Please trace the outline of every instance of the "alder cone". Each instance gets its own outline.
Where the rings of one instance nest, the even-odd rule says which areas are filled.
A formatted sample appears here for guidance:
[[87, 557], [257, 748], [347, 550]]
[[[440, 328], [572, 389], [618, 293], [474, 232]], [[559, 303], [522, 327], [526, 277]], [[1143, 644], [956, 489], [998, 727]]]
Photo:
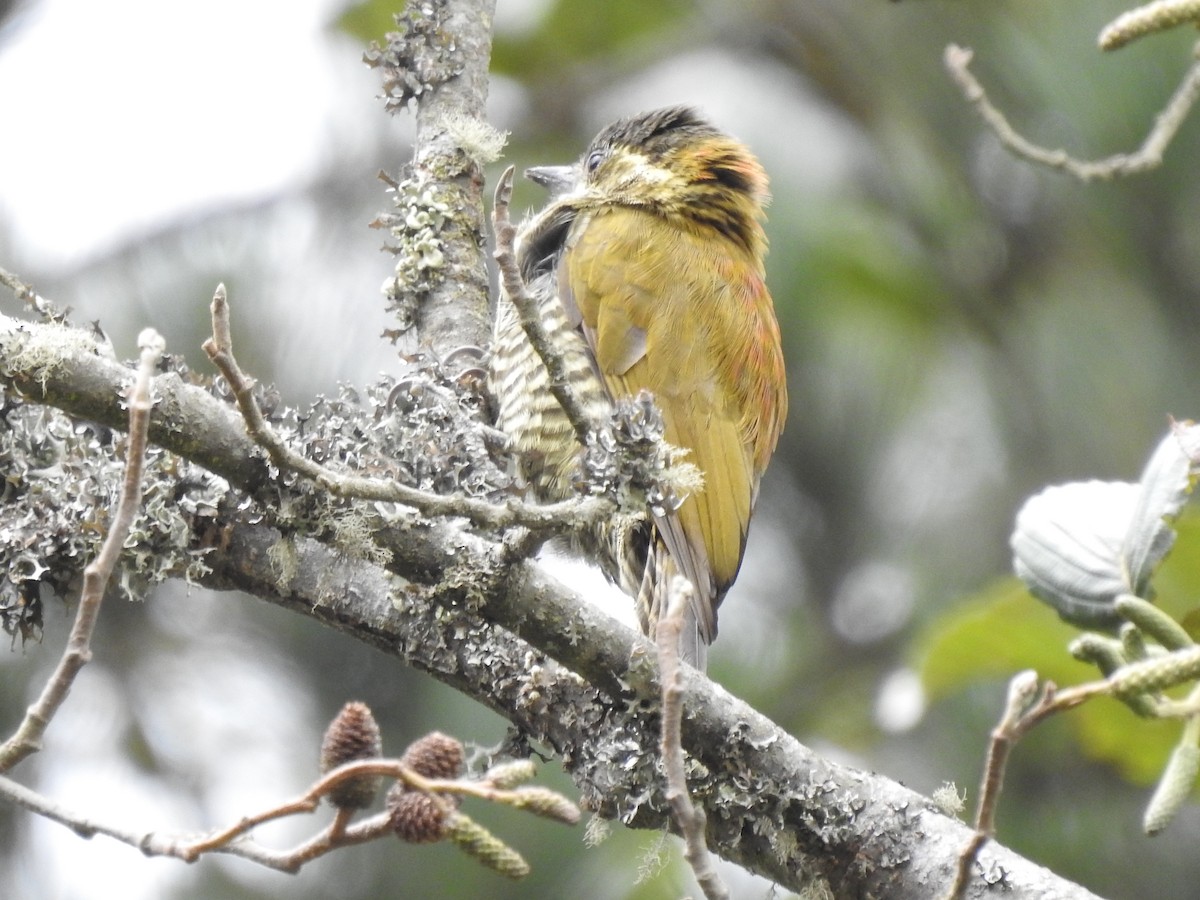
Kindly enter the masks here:
[[[327, 729], [322, 742], [320, 760], [320, 771], [324, 774], [350, 762], [380, 757], [382, 750], [380, 729], [369, 707], [358, 701], [347, 702]], [[334, 806], [345, 809], [365, 809], [373, 803], [381, 783], [381, 776], [364, 775], [342, 782], [327, 797]]]
[[464, 767], [464, 749], [462, 743], [456, 738], [434, 731], [413, 742], [405, 751], [402, 758], [403, 762], [423, 777], [450, 780], [460, 777]]
[[422, 792], [408, 790], [399, 781], [389, 791], [387, 798], [390, 825], [395, 834], [404, 842], [420, 844], [438, 842], [446, 836], [449, 813], [431, 796]]

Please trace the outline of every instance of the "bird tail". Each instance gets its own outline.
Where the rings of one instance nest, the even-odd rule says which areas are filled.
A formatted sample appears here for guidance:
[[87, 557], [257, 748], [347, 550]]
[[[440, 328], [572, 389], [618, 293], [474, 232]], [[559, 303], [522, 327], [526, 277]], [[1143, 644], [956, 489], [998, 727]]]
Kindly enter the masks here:
[[[677, 577], [684, 577], [660, 536], [656, 533], [647, 554], [639, 587], [636, 595], [638, 616], [643, 632], [653, 640], [656, 636], [658, 621], [668, 613], [673, 580]], [[700, 671], [706, 671], [708, 645], [712, 638], [704, 633], [703, 620], [698, 604], [706, 602], [693, 586], [683, 612], [679, 648], [680, 658]]]
[[[658, 621], [668, 611], [672, 581], [676, 576], [684, 577], [656, 526], [644, 517], [620, 517], [601, 524], [598, 530], [578, 537], [577, 549], [584, 555], [598, 561], [606, 576], [635, 601], [641, 631], [654, 640]], [[706, 667], [708, 647], [715, 635], [715, 624], [706, 632], [702, 605], [709, 601], [693, 588], [688, 605], [684, 610], [679, 649], [681, 659], [703, 672]]]

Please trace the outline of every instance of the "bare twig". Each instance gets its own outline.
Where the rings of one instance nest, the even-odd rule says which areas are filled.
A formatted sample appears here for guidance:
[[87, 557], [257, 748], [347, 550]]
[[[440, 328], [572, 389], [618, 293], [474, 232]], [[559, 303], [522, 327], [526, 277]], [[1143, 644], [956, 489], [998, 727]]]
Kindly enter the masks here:
[[968, 69], [973, 55], [970, 49], [951, 44], [945, 49], [944, 62], [951, 76], [986, 123], [1010, 152], [1031, 162], [1066, 172], [1084, 181], [1106, 180], [1138, 173], [1159, 166], [1165, 151], [1200, 94], [1200, 60], [1193, 63], [1167, 104], [1159, 113], [1152, 128], [1137, 151], [1127, 154], [1119, 154], [1097, 161], [1077, 160], [1062, 149], [1048, 149], [1035, 144], [1017, 132], [1002, 113], [990, 101], [982, 85]]
[[138, 372], [129, 394], [129, 431], [122, 491], [108, 532], [96, 558], [85, 568], [79, 606], [63, 655], [36, 701], [28, 708], [24, 718], [14, 733], [0, 748], [0, 772], [6, 772], [26, 757], [40, 750], [44, 734], [52, 719], [65, 700], [78, 673], [91, 659], [90, 641], [98, 618], [105, 590], [141, 502], [143, 466], [152, 401], [150, 385], [154, 370], [165, 348], [163, 340], [153, 329], [146, 329], [139, 335], [140, 361]]
[[308, 840], [290, 849], [275, 851], [249, 840], [243, 839], [224, 846], [214, 848], [212, 852], [231, 853], [272, 868], [291, 873], [298, 872], [303, 865], [339, 848], [359, 844], [388, 836], [392, 833], [387, 812], [381, 812], [353, 825], [346, 825], [340, 812], [325, 829]]
[[[426, 778], [399, 759], [365, 759], [345, 764], [324, 775], [300, 796], [251, 816], [244, 817], [234, 824], [181, 848], [179, 856], [190, 861], [228, 845], [252, 829], [273, 820], [316, 810], [321, 799], [344, 783], [366, 776], [382, 776], [404, 782], [409, 788], [429, 794], [455, 794], [521, 808], [529, 791], [501, 789], [487, 783], [460, 779]], [[574, 809], [574, 821], [578, 821], [579, 810], [564, 800], [563, 810]], [[569, 810], [561, 820], [570, 821]], [[343, 824], [338, 830], [347, 830]]]
[[296, 452], [274, 431], [266, 420], [253, 393], [255, 382], [241, 370], [233, 354], [228, 300], [223, 283], [216, 288], [211, 306], [213, 335], [202, 347], [229, 384], [250, 435], [268, 454], [275, 466], [304, 475], [335, 496], [401, 504], [415, 508], [428, 516], [464, 517], [479, 526], [493, 529], [520, 526], [538, 534], [554, 531], [586, 529], [610, 515], [613, 507], [611, 502], [601, 497], [578, 498], [545, 505], [532, 505], [513, 499], [502, 505], [466, 496], [433, 494], [395, 481], [346, 475], [321, 465]]
[[496, 187], [493, 212], [493, 225], [496, 243], [495, 255], [503, 290], [516, 308], [523, 328], [532, 346], [547, 369], [551, 391], [571, 423], [580, 444], [585, 445], [596, 424], [587, 413], [568, 379], [565, 361], [546, 332], [537, 300], [529, 292], [517, 264], [514, 247], [516, 230], [509, 216], [514, 168], [510, 166], [502, 175]]
[[1017, 743], [1026, 733], [1050, 715], [1072, 709], [1092, 697], [1113, 694], [1113, 682], [1108, 679], [1090, 682], [1060, 692], [1051, 681], [1039, 687], [1036, 673], [1030, 670], [1015, 675], [1010, 683], [1004, 711], [990, 738], [978, 802], [974, 834], [960, 853], [954, 881], [944, 900], [955, 900], [963, 894], [969, 880], [971, 866], [986, 843], [993, 837], [996, 812], [1009, 756]]
[[0, 283], [11, 290], [15, 297], [24, 302], [34, 309], [44, 317], [51, 319], [65, 319], [65, 312], [59, 309], [55, 304], [38, 294], [31, 284], [23, 281], [20, 277], [0, 266]]
[[[68, 809], [15, 782], [0, 775], [0, 794], [30, 811], [64, 825], [86, 838], [101, 834], [140, 849], [145, 855], [171, 857], [191, 862], [208, 853], [230, 853], [273, 869], [295, 873], [306, 863], [340, 847], [366, 842], [392, 834], [386, 811], [351, 825], [349, 811], [339, 809], [330, 823], [313, 836], [290, 849], [276, 850], [258, 844], [247, 837], [248, 832], [266, 822], [316, 811], [322, 798], [345, 782], [366, 775], [381, 775], [405, 782], [410, 788], [430, 794], [460, 794], [531, 811], [572, 825], [578, 821], [579, 809], [560, 795], [542, 788], [506, 790], [485, 783], [462, 780], [425, 778], [399, 759], [384, 760], [370, 759], [346, 764], [320, 778], [303, 795], [243, 819], [202, 839], [160, 832], [142, 832], [117, 826]], [[529, 802], [530, 797], [542, 801], [541, 805]]]
[[687, 789], [685, 763], [681, 735], [683, 699], [683, 681], [680, 667], [679, 646], [684, 615], [694, 589], [686, 579], [677, 575], [671, 581], [667, 613], [658, 620], [655, 633], [662, 685], [661, 750], [667, 784], [665, 796], [685, 844], [685, 855], [707, 900], [726, 900], [730, 896], [727, 888], [716, 871], [706, 844], [706, 817], [703, 810], [693, 804]]
[[[138, 849], [146, 855], [176, 858], [190, 861], [198, 857], [191, 850], [197, 844], [192, 838], [153, 831], [148, 832], [116, 825], [67, 808], [20, 784], [0, 775], [0, 794], [31, 812], [66, 826], [84, 838], [103, 835]], [[291, 850], [279, 851], [264, 847], [251, 840], [243, 838], [208, 848], [208, 852], [234, 855], [273, 869], [294, 873], [306, 862], [336, 847], [362, 843], [389, 833], [386, 813], [335, 831], [334, 826], [338, 820], [312, 838]]]
[[[970, 874], [970, 869], [983, 845], [994, 835], [994, 818], [1009, 754], [1019, 737], [1022, 718], [1030, 708], [1038, 689], [1037, 674], [1026, 670], [1014, 677], [1010, 683], [1004, 713], [991, 735], [978, 804], [974, 835], [960, 854], [955, 879], [945, 900], [956, 900], [966, 887]], [[1048, 684], [1042, 695], [1043, 700], [1053, 695], [1053, 685]]]
[[33, 303], [37, 295], [33, 287], [19, 278], [20, 277], [1, 267], [0, 268], [0, 283], [9, 288], [17, 298], [29, 303]]

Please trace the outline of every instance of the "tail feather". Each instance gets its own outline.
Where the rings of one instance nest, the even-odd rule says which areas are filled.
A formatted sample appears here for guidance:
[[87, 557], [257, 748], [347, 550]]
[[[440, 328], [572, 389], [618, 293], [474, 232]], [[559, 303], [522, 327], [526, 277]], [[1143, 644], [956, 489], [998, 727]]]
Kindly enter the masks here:
[[[672, 580], [677, 576], [684, 577], [655, 524], [646, 518], [627, 516], [605, 522], [594, 532], [580, 536], [576, 549], [585, 556], [598, 561], [607, 577], [635, 600], [641, 631], [654, 640], [659, 619], [667, 613]], [[693, 587], [689, 604], [685, 609], [680, 641], [680, 657], [700, 671], [705, 671], [708, 647], [715, 636], [715, 618], [705, 604], [711, 603], [704, 591]]]
[[[649, 554], [647, 554], [637, 595], [637, 609], [642, 630], [653, 640], [656, 636], [657, 624], [668, 611], [672, 582], [676, 576], [683, 577], [665, 544], [656, 532]], [[683, 611], [679, 648], [680, 658], [700, 671], [706, 670], [708, 648], [713, 636], [705, 633], [703, 623], [707, 618], [699, 605], [708, 602], [693, 585], [688, 604]]]

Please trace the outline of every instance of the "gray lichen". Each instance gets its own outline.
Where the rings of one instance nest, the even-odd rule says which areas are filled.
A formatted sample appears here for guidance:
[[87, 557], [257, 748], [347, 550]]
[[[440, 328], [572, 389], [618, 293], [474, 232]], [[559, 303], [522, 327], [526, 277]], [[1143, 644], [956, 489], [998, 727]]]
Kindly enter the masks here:
[[[25, 401], [16, 385], [29, 383], [52, 362], [27, 357], [19, 329], [5, 341], [3, 358], [4, 390], [0, 400], [0, 626], [10, 635], [35, 638], [40, 630], [44, 592], [68, 597], [76, 591], [79, 574], [98, 549], [122, 483], [124, 434], [102, 425], [74, 420], [50, 407]], [[303, 413], [281, 407], [277, 393], [264, 386], [255, 391], [274, 428], [307, 456], [337, 470], [395, 480], [431, 492], [503, 500], [514, 491], [513, 464], [482, 438], [485, 403], [478, 368], [471, 368], [451, 380], [429, 356], [407, 358], [402, 369], [359, 392], [344, 385], [335, 397], [318, 397]], [[347, 555], [386, 564], [391, 552], [374, 541], [374, 534], [393, 512], [370, 502], [335, 498], [293, 473], [276, 471], [270, 483], [250, 496], [231, 489], [225, 479], [153, 445], [146, 456], [143, 505], [127, 542], [116, 584], [124, 596], [140, 597], [168, 576], [195, 580], [206, 572], [206, 556], [222, 545], [229, 522], [272, 522], [289, 533], [322, 536]], [[163, 377], [186, 380], [229, 402], [228, 388], [221, 379], [207, 381], [190, 373], [180, 359], [163, 357]], [[83, 352], [96, 352], [94, 336], [58, 323]]]
[[506, 461], [484, 440], [482, 421], [486, 403], [478, 370], [472, 368], [453, 380], [430, 355], [406, 357], [397, 373], [383, 376], [365, 390], [365, 398], [353, 387], [342, 386], [335, 397], [319, 396], [303, 413], [286, 416], [275, 426], [285, 434], [290, 431], [303, 454], [327, 466], [397, 481], [432, 493], [465, 495], [500, 501], [510, 496], [515, 486]]
[[443, 243], [446, 220], [451, 213], [451, 205], [439, 195], [443, 187], [420, 172], [393, 184], [391, 188], [395, 210], [377, 217], [375, 225], [387, 228], [394, 242], [387, 247], [396, 257], [394, 273], [383, 286], [388, 309], [396, 317], [401, 333], [416, 324], [416, 310], [421, 296], [439, 286], [446, 277], [446, 258]]
[[404, 109], [413, 101], [449, 79], [462, 73], [464, 64], [456, 50], [454, 33], [441, 27], [437, 9], [429, 3], [409, 3], [403, 13], [395, 17], [399, 31], [387, 34], [387, 47], [373, 43], [363, 56], [368, 66], [383, 68], [386, 107], [391, 113]]
[[[25, 403], [6, 392], [0, 412], [0, 469], [4, 474], [0, 508], [0, 625], [8, 634], [35, 637], [40, 626], [43, 589], [64, 596], [72, 592], [81, 569], [97, 553], [121, 487], [124, 464], [124, 436], [96, 424], [76, 422], [54, 409]], [[153, 585], [173, 576], [195, 581], [205, 572], [204, 557], [212, 547], [196, 539], [224, 502], [229, 487], [223, 480], [154, 446], [147, 451], [144, 502], [126, 543], [117, 586], [126, 597], [140, 597]]]
[[582, 456], [579, 480], [576, 486], [581, 492], [609, 495], [622, 510], [639, 511], [647, 507], [658, 516], [677, 510], [688, 495], [703, 488], [703, 474], [692, 464], [685, 461], [687, 452], [664, 442], [665, 426], [662, 415], [649, 392], [641, 391], [637, 396], [616, 400], [610, 420], [590, 434], [586, 453]]

